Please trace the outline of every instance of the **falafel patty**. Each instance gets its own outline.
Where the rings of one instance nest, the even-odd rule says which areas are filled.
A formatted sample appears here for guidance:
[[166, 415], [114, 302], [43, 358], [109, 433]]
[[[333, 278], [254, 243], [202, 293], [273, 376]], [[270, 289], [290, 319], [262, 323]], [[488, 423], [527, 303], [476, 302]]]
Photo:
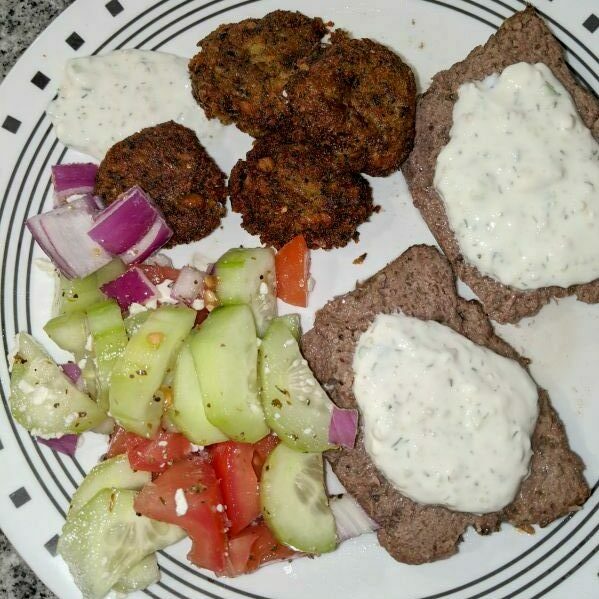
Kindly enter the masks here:
[[193, 131], [173, 121], [169, 121], [137, 132], [112, 146], [100, 165], [96, 180], [95, 191], [108, 204], [116, 200], [119, 195], [137, 184], [148, 193], [160, 208], [174, 233], [166, 247], [198, 240], [206, 236], [216, 228], [225, 212], [225, 205], [227, 194], [224, 174], [202, 146]]
[[275, 137], [269, 136], [256, 141], [244, 160], [239, 160], [230, 175], [229, 188], [233, 210], [242, 214], [243, 226], [250, 233], [259, 235], [262, 242], [279, 248], [298, 234], [303, 234], [310, 248], [329, 248], [345, 246], [351, 239], [357, 239], [357, 227], [368, 219], [373, 211], [372, 191], [368, 183], [360, 174], [338, 171], [327, 155], [317, 148], [300, 143], [287, 143]]
[[396, 54], [384, 46], [369, 39], [351, 39], [343, 31], [336, 31], [331, 36], [332, 44], [318, 57], [307, 62], [299, 75], [289, 82], [287, 91], [294, 135], [325, 145], [336, 155], [344, 168], [377, 176], [386, 176], [397, 170], [408, 155], [413, 146], [416, 102], [416, 87], [413, 72]]
[[256, 137], [278, 127], [286, 108], [286, 99], [282, 94], [287, 81], [297, 70], [297, 61], [319, 50], [321, 38], [328, 32], [321, 18], [310, 18], [298, 12], [276, 10], [259, 19], [247, 19], [237, 23], [221, 25], [198, 43], [202, 50], [192, 58], [189, 64], [193, 95], [209, 118], [218, 118], [225, 124], [234, 123], [242, 130]]

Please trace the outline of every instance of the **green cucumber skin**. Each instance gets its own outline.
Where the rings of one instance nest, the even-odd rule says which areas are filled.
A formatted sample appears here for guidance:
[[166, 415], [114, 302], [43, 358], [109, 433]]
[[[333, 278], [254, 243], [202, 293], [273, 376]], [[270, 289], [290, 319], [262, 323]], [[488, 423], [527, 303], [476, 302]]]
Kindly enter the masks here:
[[[277, 307], [275, 291], [276, 287], [274, 249], [270, 248], [233, 248], [225, 253], [216, 263], [214, 271], [217, 278], [216, 294], [221, 305], [249, 304], [254, 316], [258, 337], [263, 335], [271, 319], [276, 315]], [[266, 284], [266, 293], [261, 293], [261, 288]]]
[[59, 278], [58, 305], [58, 314], [68, 314], [79, 311], [84, 311], [96, 303], [105, 300], [106, 296], [101, 292], [100, 287], [104, 284], [116, 278], [126, 270], [125, 266], [118, 258], [111, 262], [94, 273], [84, 278], [68, 279], [61, 274]]
[[87, 318], [88, 328], [92, 337], [96, 371], [96, 400], [102, 409], [107, 411], [109, 406], [109, 393], [112, 371], [115, 364], [123, 355], [128, 340], [119, 305], [113, 300], [107, 300], [92, 306], [87, 312]]
[[[332, 408], [332, 403], [310, 370], [301, 354], [298, 343], [286, 323], [280, 317], [272, 321], [260, 345], [258, 355], [258, 369], [261, 389], [260, 394], [266, 420], [271, 429], [275, 431], [284, 443], [299, 451], [321, 452], [333, 447], [329, 442], [328, 437]], [[295, 390], [290, 384], [294, 378], [289, 372], [294, 366], [299, 373], [294, 379], [301, 379], [302, 387]]]
[[11, 411], [16, 421], [34, 434], [44, 437], [55, 437], [67, 434], [78, 434], [97, 426], [105, 419], [105, 414], [92, 399], [77, 389], [71, 381], [54, 362], [41, 345], [26, 333], [20, 333], [17, 337], [18, 348], [11, 375], [11, 392], [10, 397]]
[[[109, 396], [110, 414], [127, 430], [145, 437], [152, 437], [157, 432], [163, 412], [163, 402], [154, 395], [161, 385], [169, 367], [189, 332], [194, 325], [196, 312], [190, 308], [167, 306], [162, 306], [152, 312], [148, 318], [129, 341], [122, 356], [116, 363], [112, 372]], [[157, 333], [161, 338], [159, 344], [152, 343]]]
[[72, 353], [78, 361], [85, 355], [85, 349], [88, 335], [86, 318], [84, 312], [70, 312], [53, 318], [44, 325], [44, 330], [51, 340], [62, 349]]
[[184, 531], [176, 526], [156, 521], [136, 514], [133, 503], [138, 492], [132, 490], [104, 489], [98, 493], [78, 511], [67, 517], [58, 544], [58, 552], [67, 564], [75, 582], [81, 591], [85, 599], [102, 599], [116, 583], [143, 559], [152, 553], [176, 542], [185, 536]]
[[260, 486], [260, 496], [262, 512], [268, 526], [278, 541], [296, 550], [310, 554], [319, 554], [333, 551], [338, 545], [335, 520], [328, 503], [324, 480], [323, 458], [321, 454], [298, 452], [281, 443], [271, 453], [264, 464]]
[[208, 420], [204, 407], [200, 385], [191, 349], [191, 339], [196, 333], [192, 332], [189, 338], [185, 342], [180, 350], [175, 368], [173, 391], [173, 402], [167, 413], [168, 417], [175, 427], [193, 443], [204, 446], [228, 440], [228, 437]]
[[212, 311], [191, 339], [191, 348], [196, 369], [199, 379], [206, 416], [210, 422], [230, 438], [242, 442], [253, 443], [266, 436], [269, 432], [258, 395], [257, 370], [257, 340], [253, 315], [248, 305], [232, 305], [218, 308]]
[[152, 478], [150, 472], [134, 471], [130, 466], [127, 455], [122, 454], [101, 462], [92, 468], [74, 494], [69, 507], [69, 515], [73, 514], [78, 511], [100, 491], [109, 488], [139, 490], [145, 485], [151, 482]]
[[160, 574], [157, 559], [155, 554], [150, 554], [144, 558], [123, 575], [119, 581], [113, 586], [113, 590], [119, 593], [127, 594], [144, 589], [160, 580]]

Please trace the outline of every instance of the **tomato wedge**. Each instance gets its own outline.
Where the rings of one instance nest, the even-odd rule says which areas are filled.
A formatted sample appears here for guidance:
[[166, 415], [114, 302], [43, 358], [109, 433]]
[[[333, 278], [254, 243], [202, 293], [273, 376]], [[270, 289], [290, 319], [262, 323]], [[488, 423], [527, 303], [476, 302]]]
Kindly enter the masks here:
[[136, 266], [143, 271], [153, 284], [157, 285], [168, 279], [175, 282], [178, 277], [180, 272], [180, 270], [172, 267], [149, 264], [140, 264]]
[[280, 440], [276, 435], [270, 434], [254, 444], [254, 453], [252, 463], [255, 473], [260, 481], [263, 466], [272, 450], [279, 444]]
[[210, 450], [213, 460], [213, 465], [221, 486], [227, 516], [230, 522], [230, 531], [232, 535], [241, 531], [260, 515], [260, 505], [257, 475], [253, 467], [254, 445], [230, 441], [216, 444]]
[[299, 554], [291, 549], [279, 543], [262, 520], [246, 528], [238, 535], [230, 537], [229, 546], [229, 561], [227, 569], [227, 575], [234, 576], [254, 571], [262, 565], [270, 562], [288, 559]]
[[275, 257], [277, 288], [277, 296], [285, 302], [294, 306], [304, 307], [308, 306], [310, 257], [310, 253], [303, 235], [298, 235], [282, 247], [277, 253]]
[[111, 439], [107, 455], [108, 458], [121, 454], [126, 453], [132, 468], [136, 470], [147, 471], [155, 473], [163, 472], [173, 464], [192, 452], [192, 446], [185, 436], [179, 433], [170, 433], [163, 430], [153, 439], [146, 439], [135, 434], [118, 427]]
[[223, 499], [217, 477], [214, 469], [205, 455], [193, 455], [174, 464], [170, 468], [141, 490], [135, 501], [135, 510], [148, 517], [180, 526], [187, 532], [192, 541], [192, 547], [188, 557], [194, 564], [221, 574], [225, 572], [226, 562], [227, 543], [225, 514], [222, 510]]

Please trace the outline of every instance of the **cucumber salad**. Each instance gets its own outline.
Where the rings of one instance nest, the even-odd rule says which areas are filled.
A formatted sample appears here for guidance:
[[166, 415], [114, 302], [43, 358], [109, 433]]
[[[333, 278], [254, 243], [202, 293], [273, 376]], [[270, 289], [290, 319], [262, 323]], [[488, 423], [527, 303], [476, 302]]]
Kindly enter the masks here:
[[[355, 444], [357, 412], [336, 407], [315, 378], [300, 351], [300, 320], [297, 314], [277, 316], [277, 298], [307, 305], [309, 253], [303, 238], [296, 238], [278, 252], [268, 247], [230, 249], [204, 272], [189, 265], [176, 269], [159, 251], [172, 234], [151, 198], [138, 187], [128, 191], [106, 209], [82, 182], [74, 181], [66, 193], [61, 188], [54, 210], [32, 217], [26, 224], [53, 264], [58, 280], [54, 315], [43, 328], [53, 343], [73, 356], [67, 364], [58, 365], [42, 345], [26, 332], [18, 333], [12, 356], [10, 405], [14, 419], [52, 449], [74, 454], [78, 435], [90, 430], [110, 435], [107, 454], [87, 475], [73, 496], [57, 548], [85, 599], [100, 599], [113, 590], [124, 594], [145, 588], [160, 578], [156, 552], [187, 537], [191, 538], [190, 562], [219, 576], [236, 576], [254, 571], [265, 563], [333, 551], [341, 540], [376, 528], [350, 496], [327, 497], [322, 452]], [[75, 179], [89, 177], [90, 165], [62, 165], [55, 167], [55, 184], [68, 169]]]

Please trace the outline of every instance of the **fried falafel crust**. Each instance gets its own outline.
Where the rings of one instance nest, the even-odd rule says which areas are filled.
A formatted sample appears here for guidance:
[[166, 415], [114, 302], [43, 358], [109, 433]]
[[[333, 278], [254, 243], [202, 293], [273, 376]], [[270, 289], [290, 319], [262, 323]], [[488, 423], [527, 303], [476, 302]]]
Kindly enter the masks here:
[[137, 184], [149, 194], [162, 211], [174, 233], [166, 247], [187, 243], [201, 239], [217, 228], [224, 213], [227, 194], [224, 174], [202, 146], [193, 131], [172, 121], [139, 131], [112, 146], [100, 165], [96, 180], [95, 191], [108, 204], [116, 200], [119, 195]]
[[335, 153], [344, 168], [374, 176], [386, 176], [397, 170], [408, 155], [413, 145], [416, 103], [416, 85], [412, 70], [390, 49], [370, 39], [352, 39], [345, 32], [338, 30], [331, 35], [331, 44], [319, 56], [303, 62], [301, 72], [289, 82], [287, 88], [293, 135], [299, 139], [304, 138], [326, 146]]
[[297, 70], [298, 61], [309, 56], [320, 49], [320, 40], [328, 32], [321, 18], [310, 18], [298, 12], [276, 10], [259, 19], [247, 19], [237, 23], [222, 25], [198, 43], [202, 50], [191, 59], [189, 66], [193, 95], [209, 118], [219, 118], [224, 124], [234, 123], [242, 130], [257, 138], [280, 125], [286, 110], [286, 98], [282, 94], [288, 80]]
[[360, 174], [337, 170], [327, 154], [316, 147], [300, 143], [288, 143], [271, 135], [256, 141], [244, 160], [239, 160], [231, 173], [229, 184], [230, 197], [233, 210], [242, 214], [243, 226], [250, 233], [259, 235], [262, 242], [279, 248], [298, 234], [303, 234], [309, 247], [327, 249], [346, 245], [349, 241], [358, 237], [357, 227], [368, 219], [373, 211], [372, 191], [368, 183]]

